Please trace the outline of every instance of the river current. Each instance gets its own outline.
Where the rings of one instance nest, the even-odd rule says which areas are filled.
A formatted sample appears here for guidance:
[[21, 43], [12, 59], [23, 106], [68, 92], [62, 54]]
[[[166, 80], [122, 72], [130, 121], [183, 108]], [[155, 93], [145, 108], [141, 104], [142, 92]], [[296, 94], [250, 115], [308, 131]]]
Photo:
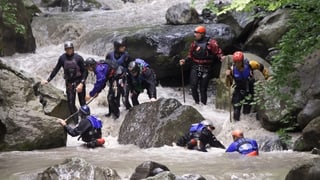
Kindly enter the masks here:
[[[123, 179], [129, 179], [136, 167], [145, 161], [154, 161], [167, 166], [173, 174], [179, 175], [188, 174], [199, 174], [210, 180], [244, 179], [249, 180], [283, 180], [292, 167], [301, 162], [316, 157], [308, 153], [294, 152], [290, 150], [284, 151], [260, 152], [259, 157], [245, 157], [235, 153], [225, 153], [223, 149], [212, 148], [206, 153], [186, 150], [180, 147], [166, 146], [157, 148], [141, 149], [133, 145], [120, 145], [117, 141], [118, 131], [126, 113], [124, 106], [120, 107], [121, 114], [120, 118], [116, 120], [104, 117], [108, 110], [106, 105], [107, 87], [90, 105], [92, 113], [101, 118], [104, 124], [103, 135], [107, 141], [104, 148], [88, 149], [82, 146], [82, 143], [75, 138], [68, 136], [67, 147], [44, 150], [0, 152], [0, 179], [35, 179], [36, 174], [55, 164], [62, 163], [65, 158], [80, 157], [97, 166], [114, 168]], [[181, 89], [164, 87], [160, 85], [157, 89], [158, 98], [177, 98], [182, 104], [194, 106], [205, 118], [212, 120], [217, 129], [213, 132], [226, 147], [232, 142], [231, 133], [232, 129], [239, 128], [244, 130], [246, 137], [261, 137], [272, 133], [264, 130], [256, 119], [254, 114], [243, 116], [241, 122], [229, 123], [229, 112], [215, 109], [213, 92], [209, 93], [208, 102], [206, 106], [194, 104], [191, 95], [186, 87], [186, 102], [184, 103]], [[138, 5], [132, 4], [125, 6], [117, 1], [113, 0], [118, 9], [109, 12], [97, 11], [72, 14], [67, 12], [68, 16], [75, 16], [75, 22], [85, 22], [90, 27], [97, 25], [98, 21], [87, 21], [85, 16], [104, 17], [108, 17], [112, 28], [123, 28], [133, 20], [128, 17], [141, 19], [138, 25], [153, 25], [166, 23], [164, 19], [159, 17], [164, 17], [166, 9], [175, 3], [171, 1], [159, 0], [139, 1]], [[3, 58], [5, 62], [40, 79], [46, 79], [63, 51], [63, 42], [56, 44], [45, 42], [46, 30], [40, 31], [45, 20], [38, 16], [33, 23], [33, 29], [37, 43], [36, 53], [18, 54]], [[80, 49], [75, 50], [86, 59], [87, 57], [103, 58], [103, 55], [92, 54], [90, 50]], [[60, 89], [64, 90], [64, 82], [62, 78], [62, 72], [60, 72], [51, 83]], [[125, 14], [129, 16], [120, 23], [115, 23], [114, 19]], [[87, 91], [91, 90], [94, 79], [91, 74], [88, 81]], [[147, 102], [148, 98], [144, 92], [139, 98], [140, 102]], [[196, 1], [196, 7], [201, 7], [203, 1]], [[142, 19], [148, 14], [150, 19]], [[149, 9], [148, 13], [142, 9]], [[180, 2], [191, 2], [184, 0]], [[57, 17], [62, 18], [58, 13]]]

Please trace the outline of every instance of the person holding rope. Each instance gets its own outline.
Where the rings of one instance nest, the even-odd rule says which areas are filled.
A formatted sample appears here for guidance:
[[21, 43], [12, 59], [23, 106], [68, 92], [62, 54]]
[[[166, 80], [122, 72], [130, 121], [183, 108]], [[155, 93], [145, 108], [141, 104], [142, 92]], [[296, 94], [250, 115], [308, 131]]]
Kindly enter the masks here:
[[[206, 36], [206, 28], [203, 26], [199, 26], [195, 28], [194, 33], [195, 41], [193, 41], [189, 50], [189, 54], [186, 58], [179, 61], [180, 66], [184, 65], [187, 62], [192, 62], [192, 65], [190, 75], [190, 82], [191, 86], [192, 96], [196, 104], [200, 102], [205, 105], [207, 104], [207, 90], [211, 74], [212, 74], [213, 65], [219, 63], [223, 59], [222, 52], [218, 45], [217, 41], [211, 38]], [[198, 86], [200, 83], [200, 94], [201, 98], [199, 100]]]
[[118, 67], [117, 63], [110, 60], [102, 60], [98, 62], [97, 62], [92, 58], [91, 57], [86, 59], [85, 63], [85, 67], [86, 67], [88, 71], [93, 71], [96, 77], [96, 81], [93, 88], [86, 97], [86, 100], [90, 100], [89, 99], [97, 96], [105, 87], [108, 80], [110, 85], [109, 89], [108, 96], [109, 112], [105, 115], [108, 117], [112, 114], [113, 114], [116, 120], [120, 115], [120, 112], [118, 104], [114, 98], [115, 94], [115, 90], [113, 84], [116, 72], [118, 68]]
[[[52, 80], [56, 75], [59, 71], [61, 67], [63, 67], [64, 73], [64, 77], [66, 86], [66, 90], [68, 106], [71, 115], [77, 112], [77, 108], [75, 104], [76, 92], [78, 96], [80, 106], [86, 105], [85, 97], [86, 91], [85, 84], [88, 74], [88, 72], [85, 67], [83, 57], [78, 54], [74, 52], [74, 46], [71, 41], [67, 41], [64, 45], [65, 53], [60, 56], [56, 65], [47, 80], [42, 81], [42, 84], [46, 84]], [[73, 116], [74, 123], [77, 124], [78, 122], [78, 116]]]
[[58, 119], [58, 122], [64, 127], [68, 134], [72, 136], [72, 137], [81, 136], [77, 139], [79, 140], [80, 138], [85, 142], [87, 147], [90, 148], [94, 148], [98, 146], [102, 146], [105, 142], [106, 141], [102, 138], [101, 127], [102, 129], [102, 124], [101, 120], [96, 117], [97, 116], [90, 115], [90, 110], [89, 106], [85, 105], [84, 105], [79, 108], [79, 116], [81, 120], [80, 121], [78, 125], [74, 128], [67, 124], [66, 120], [60, 119]]

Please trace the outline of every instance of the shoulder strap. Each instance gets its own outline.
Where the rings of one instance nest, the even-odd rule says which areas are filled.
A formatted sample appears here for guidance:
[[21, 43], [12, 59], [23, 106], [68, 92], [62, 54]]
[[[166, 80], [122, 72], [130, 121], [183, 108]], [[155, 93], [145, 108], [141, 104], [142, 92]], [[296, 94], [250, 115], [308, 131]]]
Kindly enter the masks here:
[[88, 116], [87, 118], [90, 122], [93, 127], [97, 129], [102, 128], [102, 121], [96, 117], [92, 115]]

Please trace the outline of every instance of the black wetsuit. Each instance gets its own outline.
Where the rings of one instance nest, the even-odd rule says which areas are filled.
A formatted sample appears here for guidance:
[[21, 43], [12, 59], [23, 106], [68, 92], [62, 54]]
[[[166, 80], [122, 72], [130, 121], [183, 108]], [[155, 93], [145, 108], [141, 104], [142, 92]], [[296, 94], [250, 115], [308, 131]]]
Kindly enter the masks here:
[[[82, 82], [83, 86], [82, 92], [78, 93], [78, 97], [80, 106], [82, 106], [86, 104], [85, 100], [86, 90], [85, 82], [88, 75], [88, 71], [86, 69], [84, 65], [84, 61], [82, 57], [76, 53], [70, 56], [65, 53], [60, 56], [56, 65], [52, 72], [47, 80], [49, 82], [54, 78], [62, 66], [64, 70], [64, 77], [66, 86], [66, 90], [68, 106], [71, 115], [78, 111], [77, 110], [75, 103], [76, 91], [76, 87]], [[77, 124], [78, 122], [78, 116], [74, 116], [73, 118], [75, 123]]]

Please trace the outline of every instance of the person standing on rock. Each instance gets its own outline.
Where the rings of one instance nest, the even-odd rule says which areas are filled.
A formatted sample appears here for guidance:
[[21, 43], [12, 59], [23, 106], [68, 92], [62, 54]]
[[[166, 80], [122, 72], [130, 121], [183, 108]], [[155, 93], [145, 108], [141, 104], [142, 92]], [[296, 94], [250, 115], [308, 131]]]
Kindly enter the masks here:
[[[66, 86], [66, 90], [68, 106], [71, 115], [78, 111], [75, 103], [76, 94], [78, 94], [79, 103], [81, 107], [86, 104], [85, 97], [86, 91], [85, 86], [85, 82], [88, 76], [88, 72], [84, 65], [84, 61], [83, 57], [78, 54], [74, 52], [74, 44], [70, 41], [64, 42], [64, 47], [65, 53], [60, 56], [56, 65], [50, 75], [48, 79], [43, 81], [42, 84], [46, 84], [52, 80], [56, 75], [62, 67], [64, 71], [64, 77]], [[74, 115], [73, 118], [75, 124], [79, 123], [78, 122], [78, 116]]]
[[[180, 65], [181, 66], [188, 62], [192, 63], [190, 75], [190, 81], [192, 96], [196, 104], [200, 102], [205, 105], [207, 104], [207, 90], [211, 74], [212, 74], [213, 65], [219, 63], [223, 58], [222, 50], [219, 47], [217, 41], [207, 36], [206, 35], [206, 28], [203, 26], [199, 26], [195, 28], [194, 33], [195, 41], [193, 41], [190, 47], [189, 52], [187, 57], [179, 61]], [[198, 87], [200, 84], [200, 99], [199, 96]]]

